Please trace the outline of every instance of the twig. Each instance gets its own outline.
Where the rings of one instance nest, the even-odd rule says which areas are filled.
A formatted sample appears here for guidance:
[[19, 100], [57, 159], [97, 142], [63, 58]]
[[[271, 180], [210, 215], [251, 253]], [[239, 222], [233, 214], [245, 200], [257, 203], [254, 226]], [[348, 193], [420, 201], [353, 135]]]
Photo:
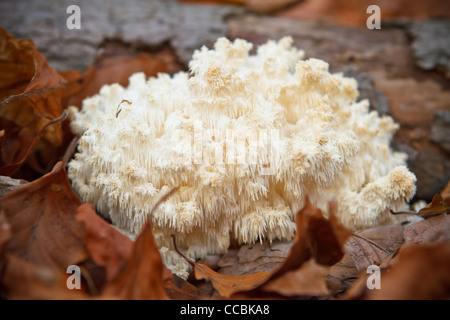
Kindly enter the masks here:
[[176, 252], [182, 256], [192, 267], [195, 267], [195, 262], [185, 256], [178, 248], [176, 244], [176, 242], [175, 235], [171, 235], [171, 236], [173, 240], [173, 244]]

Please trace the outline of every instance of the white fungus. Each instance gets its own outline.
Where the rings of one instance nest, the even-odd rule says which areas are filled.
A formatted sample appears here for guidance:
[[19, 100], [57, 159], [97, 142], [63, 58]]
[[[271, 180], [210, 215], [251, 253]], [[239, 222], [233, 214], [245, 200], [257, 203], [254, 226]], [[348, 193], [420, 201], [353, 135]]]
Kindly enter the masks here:
[[401, 210], [414, 194], [416, 177], [405, 167], [406, 155], [391, 151], [389, 144], [398, 126], [389, 115], [381, 117], [374, 111], [369, 112], [369, 101], [357, 101], [357, 80], [329, 73], [327, 63], [318, 59], [304, 59], [304, 52], [292, 47], [292, 38], [286, 37], [277, 42], [269, 41], [257, 48], [256, 54], [250, 56], [251, 44], [241, 39], [231, 42], [225, 38], [218, 39], [212, 51], [204, 47], [194, 53], [189, 73], [181, 72], [171, 77], [165, 73], [147, 80], [142, 73], [132, 75], [127, 89], [117, 84], [103, 86], [98, 95], [84, 100], [81, 111], [71, 106], [71, 127], [74, 133], [81, 135], [77, 153], [69, 165], [69, 176], [75, 189], [85, 201], [94, 203], [99, 212], [110, 219], [117, 228], [132, 236], [138, 234], [157, 200], [174, 187], [181, 188], [157, 209], [153, 216], [154, 234], [166, 265], [179, 275], [186, 276], [187, 264], [173, 251], [171, 235], [176, 235], [177, 244], [186, 255], [195, 259], [210, 253], [224, 253], [233, 238], [240, 243], [291, 239], [295, 231], [294, 215], [303, 205], [306, 195], [318, 207], [326, 211], [328, 201], [335, 199], [339, 203], [338, 216], [343, 225], [359, 229], [392, 222], [388, 209]]

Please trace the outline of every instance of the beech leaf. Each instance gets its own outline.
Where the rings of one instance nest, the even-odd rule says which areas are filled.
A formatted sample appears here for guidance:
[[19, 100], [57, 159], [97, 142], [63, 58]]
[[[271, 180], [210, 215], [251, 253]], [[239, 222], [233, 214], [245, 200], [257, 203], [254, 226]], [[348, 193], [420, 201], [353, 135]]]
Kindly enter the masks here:
[[125, 262], [129, 259], [132, 252], [133, 242], [127, 237], [118, 231], [97, 214], [92, 204], [88, 203], [83, 203], [77, 210], [76, 220], [84, 224], [86, 231], [86, 247], [90, 257], [94, 260], [96, 264], [106, 268], [107, 281], [111, 281], [118, 273]]
[[68, 266], [84, 260], [87, 256], [84, 244], [84, 230], [83, 225], [75, 220], [76, 210], [82, 202], [72, 189], [66, 174], [63, 162], [58, 162], [52, 171], [35, 181], [26, 184], [0, 198], [0, 214], [5, 217], [11, 228], [11, 236], [4, 246], [4, 251], [18, 256], [34, 264], [65, 271]]

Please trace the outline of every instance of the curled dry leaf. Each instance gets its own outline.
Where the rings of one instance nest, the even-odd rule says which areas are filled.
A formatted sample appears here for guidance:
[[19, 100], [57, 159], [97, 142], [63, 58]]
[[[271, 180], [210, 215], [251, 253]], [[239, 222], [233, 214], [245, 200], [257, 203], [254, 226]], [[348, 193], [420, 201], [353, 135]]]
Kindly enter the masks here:
[[83, 225], [75, 220], [76, 211], [82, 200], [74, 192], [67, 177], [63, 163], [59, 161], [52, 171], [37, 180], [26, 184], [0, 198], [1, 215], [7, 220], [11, 229], [11, 236], [4, 246], [4, 252], [16, 255], [34, 264], [65, 271], [68, 266], [82, 261], [88, 256], [84, 246], [84, 232]]
[[405, 228], [403, 235], [406, 242], [404, 246], [422, 243], [428, 243], [440, 241], [450, 241], [450, 216], [447, 214], [442, 214], [430, 218], [410, 225]]
[[[4, 165], [0, 167], [0, 175], [12, 175], [19, 170], [32, 153], [42, 134], [46, 129], [52, 125], [57, 124], [64, 120], [67, 116], [67, 112], [63, 112], [62, 115], [46, 123], [37, 134], [37, 135], [33, 137], [25, 131], [21, 130], [17, 138], [21, 141], [18, 144], [16, 140], [11, 143], [20, 147], [16, 155], [12, 156], [13, 152], [7, 153], [9, 152], [5, 153], [5, 156], [13, 159], [11, 163], [3, 161]], [[33, 164], [36, 169], [37, 167], [37, 171], [42, 171], [37, 164]], [[4, 154], [0, 154], [1, 158]]]
[[102, 293], [103, 297], [113, 297], [121, 299], [168, 299], [165, 289], [165, 282], [171, 278], [171, 272], [164, 266], [153, 235], [151, 223], [148, 221], [134, 243], [130, 257], [116, 277], [107, 283]]
[[438, 194], [434, 194], [432, 201], [416, 213], [411, 211], [405, 211], [395, 212], [391, 210], [391, 214], [409, 214], [418, 216], [424, 219], [426, 219], [445, 213], [450, 213], [450, 195], [448, 190], [448, 186], [443, 190], [442, 195]]
[[[227, 275], [219, 273], [200, 263], [195, 263], [185, 258], [194, 268], [196, 279], [208, 279], [220, 295], [227, 298], [248, 298], [287, 297], [309, 295], [325, 295], [329, 293], [326, 285], [327, 267], [337, 263], [343, 256], [343, 245], [352, 232], [339, 224], [335, 216], [336, 204], [330, 203], [329, 216], [327, 220], [322, 214], [321, 210], [314, 206], [307, 198], [304, 208], [298, 212], [296, 217], [297, 231], [290, 250], [284, 262], [273, 272], [260, 272], [238, 275]], [[174, 248], [184, 257], [179, 251], [174, 240]]]
[[430, 203], [419, 211], [417, 214], [422, 217], [426, 219], [427, 218], [438, 215], [442, 213], [449, 213], [450, 211], [450, 198], [448, 195], [446, 198], [442, 198], [442, 196], [438, 194], [436, 194], [433, 198], [431, 203]]
[[329, 220], [324, 217], [320, 209], [311, 204], [308, 198], [306, 198], [305, 205], [297, 214], [296, 219], [297, 229], [294, 241], [286, 260], [280, 268], [273, 274], [271, 278], [275, 278], [287, 272], [298, 268], [312, 257], [318, 263], [326, 266], [330, 266], [340, 261], [344, 255], [343, 247], [348, 238], [353, 233], [339, 223], [335, 214], [337, 204], [333, 202], [330, 203], [329, 210]]
[[[107, 298], [112, 297], [123, 299], [169, 299], [165, 289], [165, 284], [172, 279], [172, 274], [170, 270], [166, 268], [162, 261], [152, 230], [151, 218], [149, 218], [143, 228], [133, 245], [130, 257], [124, 264], [117, 276], [105, 285], [102, 295]], [[148, 217], [150, 217], [160, 204], [178, 190], [178, 188], [174, 188], [160, 199], [154, 206]]]
[[121, 233], [99, 216], [97, 214], [92, 204], [88, 203], [83, 203], [77, 210], [76, 220], [84, 224], [86, 232], [86, 248], [90, 257], [94, 260], [96, 264], [106, 268], [106, 281], [111, 281], [118, 273], [123, 265], [130, 257], [132, 250], [133, 242], [127, 237]]
[[210, 281], [221, 297], [230, 298], [236, 292], [251, 290], [257, 287], [262, 283], [263, 283], [270, 277], [271, 273], [269, 272], [259, 272], [241, 275], [228, 275], [219, 273], [202, 263], [195, 263], [188, 258], [182, 253], [178, 249], [175, 236], [173, 234], [173, 243], [176, 251], [189, 263], [193, 266], [195, 278], [201, 280], [205, 279]]
[[399, 253], [388, 267], [382, 270], [380, 277], [381, 282], [380, 289], [369, 290], [366, 284], [367, 276], [363, 273], [357, 283], [346, 293], [345, 298], [350, 299], [385, 300], [425, 300], [450, 299], [450, 274], [449, 270], [450, 262], [450, 242], [446, 242], [432, 243], [413, 245], [402, 248]]
[[[259, 289], [266, 292], [272, 292], [283, 295], [294, 296], [302, 296], [306, 294], [313, 295], [325, 295], [329, 293], [326, 283], [326, 278], [328, 271], [328, 267], [333, 265], [340, 261], [344, 255], [344, 246], [348, 238], [352, 234], [350, 230], [340, 224], [336, 216], [337, 206], [335, 202], [329, 202], [329, 219], [325, 218], [320, 209], [316, 207], [306, 197], [305, 206], [297, 213], [296, 218], [297, 229], [294, 241], [286, 260]], [[311, 282], [304, 282], [309, 278]], [[250, 294], [255, 295], [256, 291]]]
[[201, 290], [195, 286], [184, 280], [180, 278], [174, 274], [171, 279], [165, 281], [165, 290], [170, 299], [175, 300], [195, 300], [205, 298]]
[[266, 281], [270, 277], [271, 273], [269, 272], [259, 272], [241, 275], [226, 275], [218, 273], [205, 265], [198, 263], [195, 266], [195, 276], [198, 280], [205, 279], [210, 280], [217, 291], [222, 297], [228, 298], [237, 292], [252, 290], [256, 288]]
[[[31, 40], [19, 40], [0, 28], [0, 67], [2, 71], [0, 75], [0, 96], [1, 100], [0, 117], [13, 122], [25, 130], [32, 136], [36, 136], [48, 122], [60, 116], [62, 112], [61, 102], [64, 80], [55, 70], [48, 65], [43, 55], [39, 52]], [[54, 146], [60, 145], [62, 139], [61, 124], [56, 124], [44, 130], [43, 137], [47, 142]]]

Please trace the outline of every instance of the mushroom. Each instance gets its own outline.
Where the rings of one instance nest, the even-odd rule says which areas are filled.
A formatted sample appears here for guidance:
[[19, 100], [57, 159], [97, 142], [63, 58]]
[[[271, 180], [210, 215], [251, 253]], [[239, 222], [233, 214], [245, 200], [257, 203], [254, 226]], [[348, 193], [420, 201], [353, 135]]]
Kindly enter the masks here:
[[115, 84], [103, 86], [98, 94], [84, 100], [81, 110], [71, 106], [71, 130], [81, 136], [75, 157], [69, 164], [68, 173], [74, 188], [84, 201], [93, 202], [99, 212], [110, 219], [117, 228], [132, 237], [139, 233], [152, 207], [160, 197], [174, 187], [179, 187], [179, 191], [161, 205], [152, 216], [155, 237], [166, 265], [179, 275], [187, 277], [188, 264], [173, 251], [171, 235], [176, 234], [178, 247], [188, 256], [194, 259], [226, 251], [232, 239], [242, 243], [291, 239], [295, 231], [294, 214], [304, 205], [305, 196], [326, 213], [329, 201], [334, 199], [339, 202], [338, 217], [343, 224], [351, 228], [360, 229], [393, 222], [389, 210], [403, 210], [414, 194], [416, 178], [406, 167], [406, 155], [391, 150], [390, 142], [398, 126], [390, 116], [379, 116], [376, 111], [369, 111], [368, 100], [358, 101], [357, 80], [328, 72], [328, 63], [318, 59], [304, 59], [304, 52], [293, 47], [291, 37], [285, 37], [278, 41], [270, 41], [258, 47], [256, 53], [251, 55], [252, 44], [240, 39], [232, 42], [225, 38], [218, 39], [213, 50], [203, 47], [195, 52], [189, 65], [190, 73], [180, 72], [171, 77], [164, 73], [146, 80], [144, 73], [132, 74], [127, 88]]

